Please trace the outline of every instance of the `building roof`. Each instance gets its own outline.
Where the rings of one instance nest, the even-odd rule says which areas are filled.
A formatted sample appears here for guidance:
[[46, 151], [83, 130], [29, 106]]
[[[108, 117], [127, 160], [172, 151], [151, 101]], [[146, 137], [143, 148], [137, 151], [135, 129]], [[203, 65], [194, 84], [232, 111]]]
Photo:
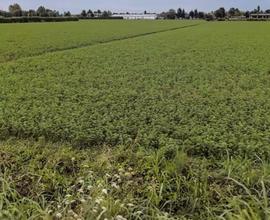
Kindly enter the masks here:
[[249, 14], [252, 16], [270, 16], [270, 13], [251, 13], [253, 14]]

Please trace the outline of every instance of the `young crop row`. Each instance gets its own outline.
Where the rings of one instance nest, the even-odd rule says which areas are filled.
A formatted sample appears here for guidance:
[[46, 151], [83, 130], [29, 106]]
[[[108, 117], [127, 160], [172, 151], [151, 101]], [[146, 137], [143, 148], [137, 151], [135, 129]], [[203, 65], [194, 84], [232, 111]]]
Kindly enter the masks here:
[[269, 137], [270, 118], [268, 112], [269, 106], [269, 71], [270, 63], [268, 57], [268, 24], [234, 23], [210, 23], [205, 25], [120, 41], [68, 51], [55, 53], [0, 65], [0, 135], [3, 140], [12, 136], [23, 138], [33, 137], [38, 138], [42, 137], [51, 141], [67, 141], [79, 146], [92, 146], [126, 144], [136, 144], [149, 148], [157, 148], [170, 144], [179, 146], [190, 155], [194, 155], [218, 158], [225, 154], [267, 157], [269, 153]]
[[174, 28], [178, 28], [189, 25], [201, 23], [200, 21], [189, 22], [185, 21], [181, 22], [177, 21], [115, 21], [102, 20], [98, 21], [81, 21], [77, 23], [69, 22], [64, 22], [60, 24], [56, 23], [40, 23], [18, 24], [0, 24], [0, 63], [8, 61], [15, 60], [19, 58], [32, 56], [42, 54], [48, 52], [80, 47], [109, 41], [119, 39], [155, 32], [167, 30]]

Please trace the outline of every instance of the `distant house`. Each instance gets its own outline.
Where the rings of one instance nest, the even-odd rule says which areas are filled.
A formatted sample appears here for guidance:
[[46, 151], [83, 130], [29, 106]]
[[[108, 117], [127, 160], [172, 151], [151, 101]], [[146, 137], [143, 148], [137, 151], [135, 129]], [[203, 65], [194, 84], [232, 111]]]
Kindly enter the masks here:
[[254, 14], [250, 14], [250, 19], [257, 20], [255, 19], [260, 20], [262, 20], [260, 19], [265, 20], [270, 20], [270, 13], [252, 13]]
[[246, 16], [242, 16], [244, 15], [240, 16], [231, 16], [228, 18], [230, 21], [234, 21], [245, 20], [247, 19]]
[[142, 14], [134, 13], [119, 13], [117, 14], [113, 14], [112, 17], [123, 17], [123, 19], [130, 20], [154, 20], [158, 18], [158, 15], [154, 13], [149, 13], [145, 14], [141, 13]]

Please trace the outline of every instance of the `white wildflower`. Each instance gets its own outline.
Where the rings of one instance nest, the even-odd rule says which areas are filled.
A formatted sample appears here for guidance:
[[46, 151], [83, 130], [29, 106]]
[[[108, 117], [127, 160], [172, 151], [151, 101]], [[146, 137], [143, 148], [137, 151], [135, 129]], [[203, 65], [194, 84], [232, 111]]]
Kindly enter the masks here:
[[82, 202], [80, 203], [86, 203], [86, 200], [82, 198], [80, 201]]
[[112, 182], [111, 186], [114, 188], [119, 189], [120, 187], [114, 182]]
[[123, 170], [125, 169], [122, 168], [118, 169], [119, 174], [120, 173], [123, 173], [125, 171]]
[[57, 213], [55, 216], [55, 217], [60, 219], [61, 217], [62, 219], [62, 214], [61, 213]]
[[102, 192], [103, 194], [107, 195], [108, 193], [107, 189], [103, 189]]
[[138, 215], [142, 215], [144, 213], [141, 211], [137, 211], [136, 214]]
[[117, 174], [116, 174], [113, 176], [117, 179], [119, 179], [121, 177]]
[[78, 191], [80, 193], [84, 193], [84, 191], [81, 187]]
[[132, 178], [132, 174], [129, 172], [127, 172], [123, 175], [129, 179]]
[[100, 198], [98, 198], [94, 201], [98, 204], [100, 204], [102, 201], [102, 199]]
[[127, 220], [127, 219], [120, 215], [117, 215], [116, 218], [116, 220]]

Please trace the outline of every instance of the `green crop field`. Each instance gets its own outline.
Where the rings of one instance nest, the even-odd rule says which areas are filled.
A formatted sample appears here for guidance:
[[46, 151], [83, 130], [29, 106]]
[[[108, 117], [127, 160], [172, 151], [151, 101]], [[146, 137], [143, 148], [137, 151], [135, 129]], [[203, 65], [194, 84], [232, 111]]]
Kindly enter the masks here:
[[[0, 84], [0, 219], [139, 219], [242, 219], [270, 219], [270, 72], [269, 47], [270, 37], [270, 23], [264, 22], [136, 21], [85, 21], [77, 23], [0, 25]], [[25, 28], [32, 30], [26, 33]]]
[[121, 39], [162, 31], [198, 24], [203, 22], [199, 21], [188, 22], [184, 21], [180, 23], [176, 21], [159, 21], [158, 23], [150, 21], [118, 21], [104, 20], [99, 22], [93, 21], [67, 22], [56, 23], [8, 24], [1, 24], [0, 29], [0, 63], [7, 61], [11, 61], [20, 58], [43, 54], [43, 53], [76, 48]]

